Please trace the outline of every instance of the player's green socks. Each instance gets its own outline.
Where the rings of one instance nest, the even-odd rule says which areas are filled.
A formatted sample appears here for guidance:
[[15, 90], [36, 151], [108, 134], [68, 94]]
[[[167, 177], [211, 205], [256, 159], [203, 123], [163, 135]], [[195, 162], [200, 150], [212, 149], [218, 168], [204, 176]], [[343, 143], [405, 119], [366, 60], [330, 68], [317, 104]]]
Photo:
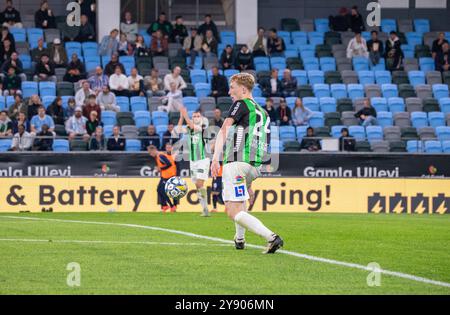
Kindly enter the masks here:
[[255, 217], [244, 211], [240, 211], [235, 217], [235, 222], [251, 231], [256, 234], [264, 238], [269, 242], [273, 240], [275, 234], [266, 227], [264, 225], [260, 220]]

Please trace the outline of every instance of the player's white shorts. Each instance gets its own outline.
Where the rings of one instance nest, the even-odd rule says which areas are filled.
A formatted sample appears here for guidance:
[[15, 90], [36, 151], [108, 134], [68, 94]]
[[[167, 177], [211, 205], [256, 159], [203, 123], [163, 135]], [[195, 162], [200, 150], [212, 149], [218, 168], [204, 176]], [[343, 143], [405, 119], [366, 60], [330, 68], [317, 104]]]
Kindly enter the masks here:
[[192, 181], [203, 180], [208, 180], [209, 174], [210, 164], [210, 160], [211, 159], [207, 158], [206, 159], [195, 161], [196, 162], [191, 161], [190, 164], [191, 177]]
[[222, 174], [223, 190], [222, 195], [224, 201], [245, 201], [249, 200], [248, 188], [254, 180], [260, 176], [260, 170], [251, 165], [247, 163], [241, 162], [233, 162], [227, 164], [223, 166], [223, 176]]

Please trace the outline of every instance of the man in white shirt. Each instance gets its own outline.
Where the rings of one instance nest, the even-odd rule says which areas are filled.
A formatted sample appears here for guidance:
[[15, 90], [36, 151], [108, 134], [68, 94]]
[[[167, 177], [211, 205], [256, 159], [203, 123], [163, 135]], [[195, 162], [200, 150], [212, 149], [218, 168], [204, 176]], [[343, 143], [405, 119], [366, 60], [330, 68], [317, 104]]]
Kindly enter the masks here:
[[183, 104], [182, 100], [183, 96], [181, 90], [177, 90], [175, 81], [174, 83], [173, 81], [170, 86], [170, 90], [165, 97], [162, 98], [163, 103], [165, 103], [168, 105], [164, 106], [160, 106], [158, 107], [158, 111], [165, 111], [169, 113], [172, 112], [179, 112], [180, 108]]
[[351, 59], [358, 56], [369, 58], [367, 57], [369, 56], [366, 42], [364, 38], [362, 38], [361, 33], [355, 33], [355, 38], [351, 39], [347, 47], [347, 58]]
[[129, 83], [128, 79], [122, 72], [121, 68], [118, 65], [115, 69], [115, 73], [111, 75], [109, 79], [109, 85], [112, 92], [117, 96], [129, 96]]
[[76, 106], [83, 106], [90, 95], [95, 95], [95, 93], [91, 88], [90, 90], [90, 85], [88, 81], [86, 80], [82, 82], [82, 88], [75, 94], [75, 98]]
[[167, 74], [164, 79], [164, 88], [166, 91], [170, 91], [170, 86], [173, 81], [176, 85], [177, 90], [181, 90], [187, 87], [187, 85], [181, 75], [181, 68], [177, 65], [173, 70], [171, 74]]
[[10, 151], [30, 151], [32, 147], [33, 143], [33, 136], [25, 130], [25, 126], [23, 124], [19, 124], [18, 127], [18, 131], [19, 132], [14, 135]]
[[144, 83], [143, 78], [142, 76], [138, 74], [138, 71], [136, 67], [131, 70], [131, 74], [128, 78], [130, 94], [130, 96], [143, 96], [145, 95], [144, 90]]

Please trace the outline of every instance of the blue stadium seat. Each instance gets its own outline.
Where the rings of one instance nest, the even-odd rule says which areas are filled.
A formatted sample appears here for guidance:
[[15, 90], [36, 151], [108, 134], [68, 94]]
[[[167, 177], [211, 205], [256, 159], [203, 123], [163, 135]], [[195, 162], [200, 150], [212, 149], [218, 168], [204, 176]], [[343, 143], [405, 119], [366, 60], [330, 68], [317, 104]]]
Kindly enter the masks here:
[[131, 70], [134, 66], [135, 68], [135, 60], [134, 56], [120, 56], [119, 58], [119, 62], [122, 63], [125, 69], [126, 74], [128, 77], [131, 73]]
[[128, 139], [126, 140], [125, 151], [128, 152], [140, 152], [141, 150], [141, 143], [139, 140], [133, 139]]
[[314, 84], [313, 86], [313, 90], [315, 97], [319, 98], [326, 97], [330, 97], [330, 88], [329, 84]]
[[236, 33], [233, 31], [221, 31], [220, 33], [220, 37], [221, 43], [225, 45], [229, 45], [234, 46], [234, 45], [236, 42]]
[[138, 111], [134, 112], [134, 118], [136, 125], [137, 128], [146, 127], [148, 127], [151, 123], [151, 116], [149, 111]]
[[422, 45], [423, 40], [422, 39], [422, 34], [420, 34], [416, 32], [408, 32], [405, 34], [408, 44], [409, 46], [410, 44], [413, 48], [414, 47], [417, 45]]
[[384, 58], [380, 58], [378, 63], [375, 65], [371, 62], [369, 62], [369, 64], [370, 70], [377, 71], [385, 71], [386, 69], [385, 60]]
[[434, 84], [432, 87], [434, 98], [439, 100], [442, 98], [448, 98], [449, 96], [449, 88], [447, 84]]
[[319, 100], [321, 111], [324, 113], [335, 112], [337, 111], [336, 106], [336, 99], [331, 97], [323, 97], [319, 99]]
[[430, 32], [430, 23], [428, 19], [414, 19], [413, 24], [414, 22], [414, 28], [417, 33], [423, 34], [429, 32]]
[[363, 98], [364, 96], [364, 89], [362, 85], [360, 84], [348, 84], [347, 87], [347, 89], [349, 97], [350, 98], [353, 100], [359, 98]]
[[423, 152], [422, 142], [419, 140], [411, 140], [407, 141], [407, 151], [410, 153], [414, 153]]
[[347, 88], [345, 84], [331, 84], [330, 88], [331, 90], [331, 96], [337, 99], [346, 98], [347, 96]]
[[55, 139], [53, 142], [53, 151], [56, 152], [69, 152], [70, 150], [70, 148], [69, 141], [64, 139]]
[[14, 96], [10, 96], [12, 95], [6, 97], [6, 107], [8, 108], [15, 103]]
[[260, 84], [256, 84], [253, 90], [253, 96], [256, 97], [262, 97], [262, 90], [259, 85]]
[[27, 38], [26, 37], [26, 30], [22, 28], [17, 28], [13, 27], [9, 29], [10, 33], [13, 35], [15, 42], [26, 42]]
[[342, 125], [336, 125], [331, 127], [331, 136], [334, 138], [340, 138], [341, 136], [341, 132], [343, 128], [347, 128], [346, 126]]
[[307, 71], [307, 73], [309, 82], [311, 85], [318, 84], [323, 84], [325, 80], [323, 71], [317, 70], [316, 70]]
[[435, 128], [436, 130], [436, 134], [439, 140], [441, 141], [445, 141], [450, 140], [450, 126], [440, 126]]
[[389, 111], [392, 113], [401, 112], [405, 112], [405, 103], [403, 98], [397, 97], [392, 97], [388, 98], [388, 103]]
[[430, 57], [421, 57], [423, 58], [419, 58], [419, 62], [420, 70], [425, 71], [423, 72], [434, 71], [435, 69], [435, 65], [434, 60]]
[[94, 70], [97, 66], [101, 66], [101, 60], [100, 56], [96, 55], [87, 55], [89, 56], [85, 56], [84, 59], [85, 67], [87, 72]]
[[12, 143], [12, 139], [0, 139], [0, 152], [7, 152], [11, 147]]
[[445, 114], [450, 113], [450, 98], [448, 97], [444, 98], [439, 99], [439, 102], [441, 111], [445, 113]]
[[115, 126], [111, 125], [107, 125], [105, 124], [103, 129], [105, 137], [108, 138], [112, 136], [113, 132], [113, 127]]
[[291, 33], [292, 42], [295, 44], [300, 45], [306, 45], [308, 40], [306, 32], [300, 31], [295, 31]]
[[285, 100], [288, 106], [291, 110], [294, 108], [296, 100], [297, 100], [297, 97], [286, 97]]
[[371, 103], [377, 112], [380, 111], [388, 111], [388, 108], [387, 99], [383, 97], [374, 97], [372, 98], [371, 99]]
[[303, 59], [307, 58], [311, 58], [315, 57], [315, 45], [307, 44], [303, 45], [298, 45], [298, 49], [300, 53], [301, 58]]
[[354, 71], [362, 71], [369, 70], [369, 62], [368, 58], [362, 57], [353, 57], [352, 62]]
[[316, 18], [318, 19], [314, 19], [315, 30], [318, 32], [328, 32], [329, 30], [329, 20], [325, 18]]
[[46, 96], [56, 96], [56, 84], [53, 82], [45, 82], [45, 81], [39, 83], [39, 93], [41, 97]]
[[284, 40], [285, 44], [287, 44], [291, 42], [291, 36], [290, 32], [286, 31], [279, 30], [278, 32], [277, 30], [277, 34], [279, 38], [280, 37]]
[[368, 141], [378, 141], [383, 140], [384, 135], [383, 132], [383, 128], [380, 126], [367, 126], [366, 128], [366, 132]]
[[268, 57], [255, 57], [254, 60], [254, 64], [256, 72], [263, 71], [270, 71], [270, 62]]
[[404, 54], [405, 58], [414, 58], [414, 47], [410, 45], [406, 45], [404, 44], [400, 46]]
[[297, 85], [304, 85], [308, 83], [307, 72], [304, 70], [292, 70], [291, 73], [291, 75], [297, 79]]
[[130, 101], [128, 97], [123, 96], [120, 96], [116, 97], [116, 102], [119, 107], [121, 112], [129, 112], [130, 110]]
[[200, 99], [209, 96], [211, 93], [211, 88], [210, 84], [206, 83], [198, 83], [194, 85], [197, 97]]
[[275, 139], [272, 139], [270, 143], [270, 152], [273, 153], [277, 153], [282, 152], [284, 148], [283, 149], [284, 145], [283, 142], [279, 140]]
[[153, 112], [152, 113], [152, 119], [153, 125], [158, 126], [164, 125], [167, 126], [169, 119], [167, 112], [155, 111]]
[[28, 98], [35, 94], [39, 94], [38, 85], [38, 83], [36, 82], [29, 81], [26, 81], [22, 82], [22, 89], [21, 87], [23, 98]]
[[106, 126], [112, 126], [116, 125], [116, 113], [113, 111], [102, 111], [102, 114], [101, 119], [105, 127]]
[[31, 69], [32, 67], [32, 63], [31, 56], [27, 54], [21, 54], [19, 55], [19, 59], [22, 63], [23, 67], [23, 69]]
[[285, 70], [286, 68], [286, 61], [285, 57], [271, 57], [270, 60], [270, 64], [272, 69], [277, 69], [281, 72]]
[[325, 33], [316, 31], [317, 32], [309, 32], [308, 35], [308, 39], [310, 44], [316, 46], [316, 45], [320, 45], [324, 44], [324, 34]]
[[193, 97], [192, 96], [188, 97], [184, 97], [183, 99], [183, 103], [187, 110], [190, 111], [194, 111], [198, 109], [199, 107], [199, 102], [197, 97]]
[[307, 133], [307, 128], [310, 126], [297, 126], [296, 130], [297, 138], [300, 141], [305, 137]]
[[307, 58], [303, 58], [304, 69], [307, 71], [314, 70], [320, 70], [319, 59], [315, 57], [311, 57]]
[[298, 58], [299, 56], [299, 54], [297, 48], [293, 49], [289, 49], [287, 48], [284, 52], [284, 56], [287, 58]]
[[223, 71], [223, 73], [227, 78], [228, 79], [229, 79], [234, 75], [239, 73], [239, 71], [235, 69], [227, 69]]
[[314, 128], [321, 127], [325, 126], [324, 125], [324, 113], [314, 111], [309, 121], [310, 126]]
[[74, 42], [66, 42], [65, 45], [66, 52], [69, 59], [70, 59], [73, 53], [76, 53], [78, 57], [82, 57], [82, 51], [81, 44], [78, 42]]
[[319, 59], [320, 67], [321, 70], [325, 72], [330, 71], [336, 71], [336, 62], [334, 57], [323, 57]]
[[395, 19], [381, 19], [381, 31], [389, 34], [392, 31], [397, 31], [397, 24]]
[[379, 111], [381, 112], [377, 112], [377, 121], [378, 125], [382, 127], [393, 126], [393, 113], [391, 112], [383, 111]]
[[111, 58], [111, 56], [110, 56], [104, 55], [106, 56], [101, 56], [101, 60], [103, 68], [110, 62]]
[[0, 111], [1, 111], [7, 108], [6, 104], [5, 97], [4, 97], [0, 95]]
[[98, 44], [95, 42], [85, 42], [83, 43], [82, 44], [82, 50], [83, 54], [85, 57], [90, 56], [98, 56]]
[[412, 126], [416, 127], [414, 128], [419, 128], [428, 126], [428, 121], [427, 114], [424, 112], [412, 112], [411, 115], [411, 120]]
[[375, 79], [376, 83], [381, 85], [384, 84], [390, 84], [392, 83], [392, 79], [391, 74], [389, 71], [381, 71], [377, 70], [379, 71], [375, 71]]
[[398, 88], [396, 84], [382, 84], [381, 87], [383, 97], [390, 98], [394, 97], [398, 97]]
[[358, 75], [360, 84], [365, 85], [370, 84], [374, 84], [375, 82], [375, 78], [374, 71], [361, 70], [363, 71], [358, 71]]
[[280, 126], [279, 128], [279, 132], [280, 140], [285, 141], [295, 141], [296, 139], [296, 130], [294, 126]]
[[192, 84], [194, 85], [198, 83], [207, 83], [207, 76], [205, 70], [204, 70], [195, 69], [190, 71], [190, 76]]
[[303, 101], [303, 105], [312, 111], [319, 111], [320, 108], [319, 103], [319, 99], [316, 97], [305, 97], [301, 100]]
[[74, 96], [66, 95], [62, 96], [61, 96], [63, 103], [63, 108], [67, 109], [68, 107], [68, 102], [70, 98], [74, 98]]
[[42, 99], [42, 103], [46, 109], [51, 105], [56, 98], [56, 96], [45, 96], [41, 97]]
[[448, 140], [446, 141], [442, 141], [442, 148], [444, 153], [450, 153], [450, 141]]
[[361, 126], [349, 126], [349, 134], [355, 138], [357, 140], [365, 140], [366, 138], [365, 128]]
[[435, 128], [441, 126], [445, 126], [445, 114], [442, 112], [429, 112], [428, 115], [428, 121], [430, 126]]
[[138, 96], [136, 97], [131, 97], [130, 100], [131, 110], [132, 112], [141, 111], [147, 111], [148, 109], [147, 102], [147, 98], [142, 96]]
[[408, 76], [411, 86], [412, 84], [415, 88], [417, 85], [424, 84], [425, 84], [425, 73], [422, 71], [410, 71], [408, 72]]
[[428, 153], [442, 153], [442, 146], [440, 141], [430, 140], [426, 141], [425, 142], [425, 152]]
[[[44, 34], [42, 29], [38, 28], [28, 28], [27, 31], [28, 42], [31, 50], [32, 49], [37, 48], [39, 39], [45, 40], [44, 39]], [[44, 47], [46, 47], [46, 44], [44, 40]]]

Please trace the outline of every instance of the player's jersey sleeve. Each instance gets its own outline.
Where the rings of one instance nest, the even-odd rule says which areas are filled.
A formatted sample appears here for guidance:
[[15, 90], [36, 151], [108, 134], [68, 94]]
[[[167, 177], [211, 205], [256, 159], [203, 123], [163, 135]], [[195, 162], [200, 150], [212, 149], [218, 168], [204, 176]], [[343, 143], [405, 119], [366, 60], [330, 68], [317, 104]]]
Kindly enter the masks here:
[[248, 113], [248, 109], [246, 104], [242, 101], [236, 101], [230, 109], [227, 117], [229, 118], [233, 118], [236, 124], [237, 123]]

